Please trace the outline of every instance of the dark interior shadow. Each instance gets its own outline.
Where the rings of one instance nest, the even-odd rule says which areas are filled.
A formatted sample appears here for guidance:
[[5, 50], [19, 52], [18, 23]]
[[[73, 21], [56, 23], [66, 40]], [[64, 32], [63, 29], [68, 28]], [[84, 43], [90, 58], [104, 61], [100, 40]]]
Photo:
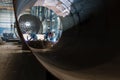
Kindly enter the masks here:
[[117, 1], [117, 0], [108, 0], [104, 1], [104, 6], [101, 10], [90, 15], [92, 17], [90, 17], [86, 20], [78, 25], [77, 26], [77, 30], [76, 27], [70, 29], [64, 32], [60, 41], [54, 48], [54, 49], [56, 49], [51, 52], [46, 52], [46, 54], [40, 54], [47, 60], [45, 61], [49, 62], [54, 65], [61, 68], [71, 70], [75, 70], [89, 68], [104, 64], [110, 62], [115, 58], [119, 56], [120, 56], [119, 52], [120, 52], [119, 48], [120, 42], [120, 40], [118, 36], [120, 35], [120, 25], [119, 21], [120, 17], [119, 12], [119, 5]]

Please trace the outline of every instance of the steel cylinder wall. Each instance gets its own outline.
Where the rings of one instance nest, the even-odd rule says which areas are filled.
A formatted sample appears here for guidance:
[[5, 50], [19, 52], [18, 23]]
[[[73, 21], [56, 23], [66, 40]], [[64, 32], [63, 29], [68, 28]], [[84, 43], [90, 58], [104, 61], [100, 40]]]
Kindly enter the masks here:
[[[71, 9], [70, 14], [64, 17], [61, 17], [62, 25], [63, 25], [63, 29], [64, 31], [78, 24], [86, 19], [94, 12], [98, 9], [98, 6], [99, 8], [102, 2], [102, 0], [72, 0], [74, 1], [68, 0], [71, 4], [70, 9]], [[16, 8], [17, 15], [19, 18], [19, 16], [23, 11], [24, 13], [24, 10], [33, 6], [37, 0], [17, 0], [16, 2], [16, 6], [15, 4]], [[67, 5], [65, 4], [63, 3], [63, 5]]]

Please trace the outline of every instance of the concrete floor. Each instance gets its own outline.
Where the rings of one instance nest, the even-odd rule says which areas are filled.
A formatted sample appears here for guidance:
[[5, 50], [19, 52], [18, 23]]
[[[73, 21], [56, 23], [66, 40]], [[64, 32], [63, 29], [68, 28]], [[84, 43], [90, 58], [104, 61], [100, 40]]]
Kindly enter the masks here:
[[5, 43], [5, 45], [0, 45], [0, 80], [46, 80], [46, 71], [40, 64], [36, 59], [31, 53], [30, 51], [22, 51], [21, 49], [21, 45], [19, 45], [16, 43]]

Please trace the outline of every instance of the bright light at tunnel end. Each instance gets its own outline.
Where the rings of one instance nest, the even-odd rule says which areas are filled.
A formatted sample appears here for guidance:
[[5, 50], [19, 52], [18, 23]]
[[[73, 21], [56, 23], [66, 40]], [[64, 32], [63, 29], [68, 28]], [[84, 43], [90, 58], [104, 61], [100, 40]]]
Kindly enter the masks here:
[[30, 22], [26, 22], [25, 25], [27, 26], [31, 26]]

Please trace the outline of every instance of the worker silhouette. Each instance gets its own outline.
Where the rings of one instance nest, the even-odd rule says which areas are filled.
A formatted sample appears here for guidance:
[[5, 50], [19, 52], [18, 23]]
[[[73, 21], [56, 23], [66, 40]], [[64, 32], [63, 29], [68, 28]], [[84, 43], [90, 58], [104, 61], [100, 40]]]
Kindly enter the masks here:
[[36, 32], [35, 34], [34, 32], [30, 34], [31, 38], [28, 40], [33, 40], [33, 41], [37, 40]]

